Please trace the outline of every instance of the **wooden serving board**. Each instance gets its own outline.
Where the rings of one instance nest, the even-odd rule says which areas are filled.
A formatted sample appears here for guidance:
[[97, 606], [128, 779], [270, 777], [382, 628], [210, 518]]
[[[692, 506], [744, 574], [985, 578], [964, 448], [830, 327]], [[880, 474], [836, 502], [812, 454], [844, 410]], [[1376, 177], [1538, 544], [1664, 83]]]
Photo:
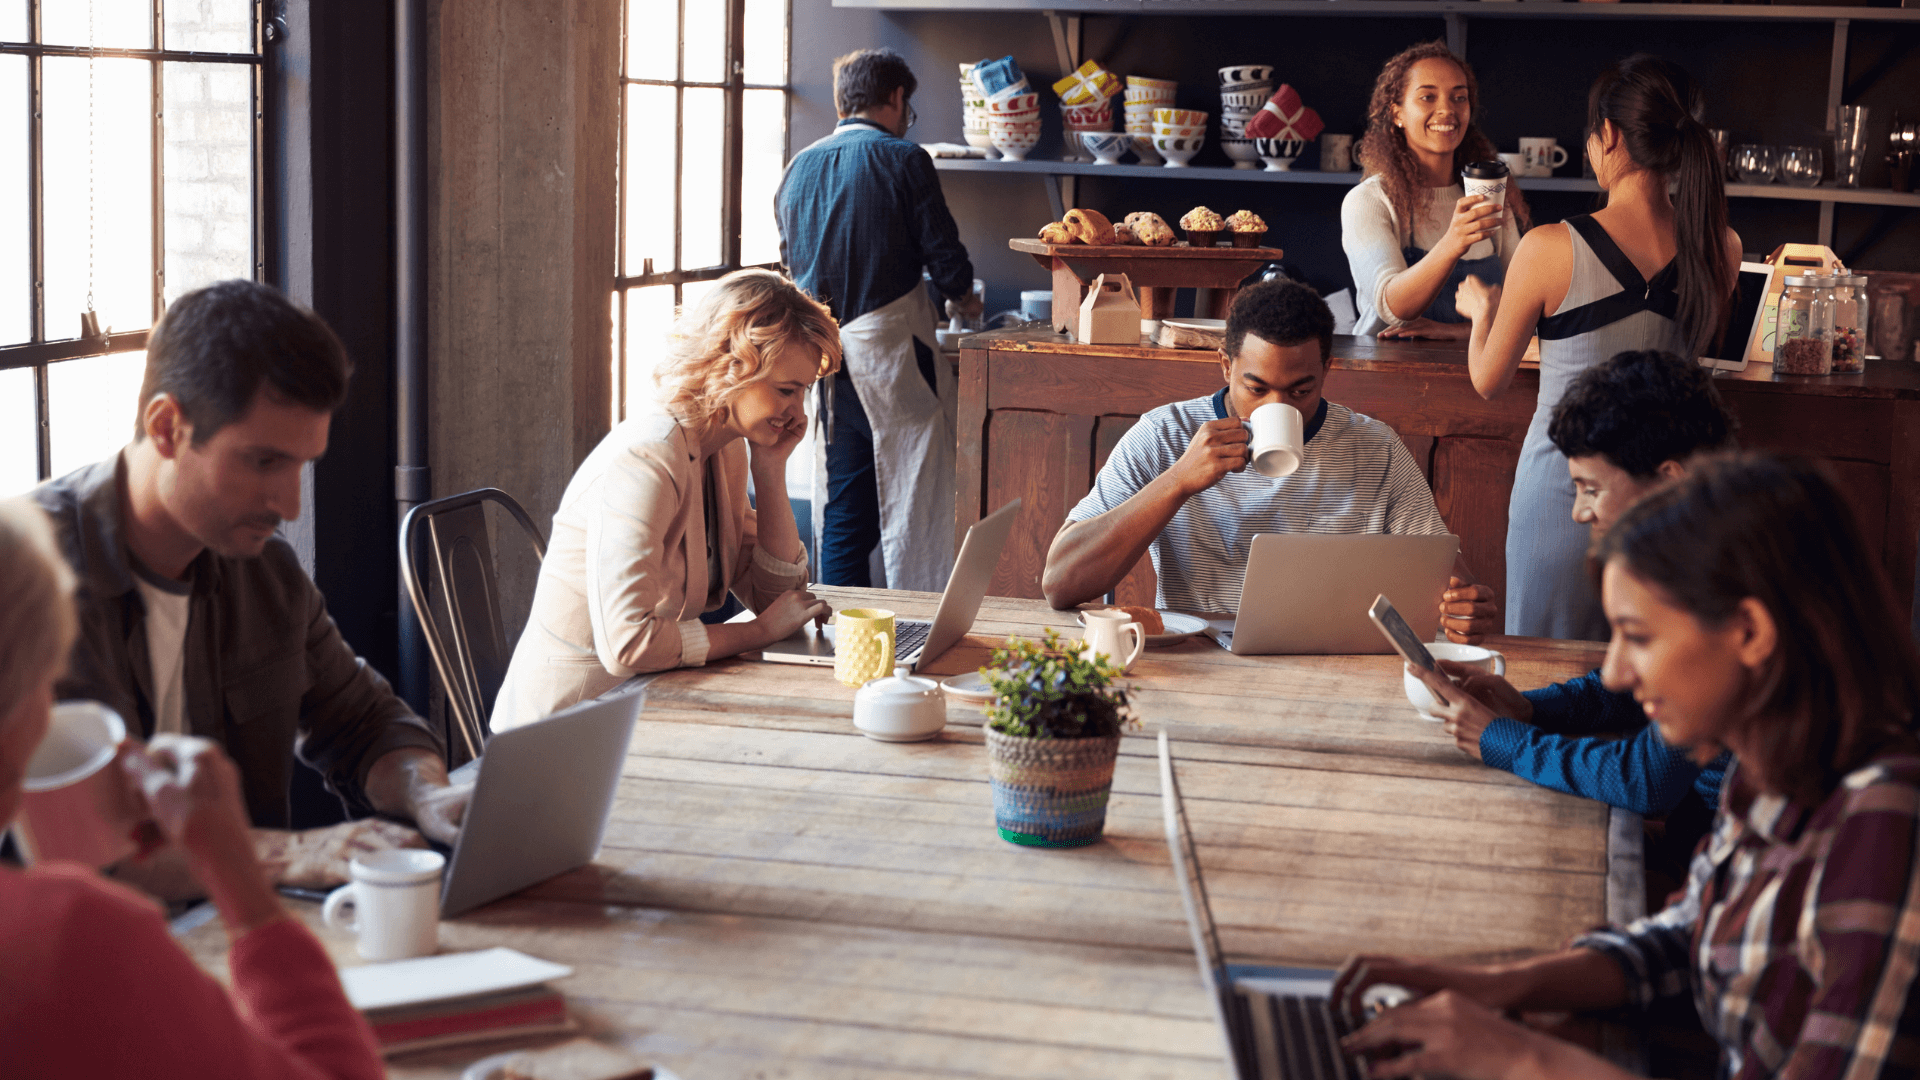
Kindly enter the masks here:
[[1183, 243], [1167, 247], [1112, 245], [1050, 244], [1036, 239], [1014, 238], [1008, 242], [1011, 249], [1029, 254], [1053, 276], [1053, 324], [1056, 330], [1069, 333], [1088, 284], [1101, 274], [1125, 273], [1136, 289], [1143, 321], [1171, 316], [1174, 288], [1202, 288], [1211, 290], [1210, 311], [1194, 313], [1201, 317], [1225, 318], [1242, 280], [1265, 263], [1283, 258], [1284, 250], [1277, 247], [1241, 248], [1224, 247], [1198, 248]]

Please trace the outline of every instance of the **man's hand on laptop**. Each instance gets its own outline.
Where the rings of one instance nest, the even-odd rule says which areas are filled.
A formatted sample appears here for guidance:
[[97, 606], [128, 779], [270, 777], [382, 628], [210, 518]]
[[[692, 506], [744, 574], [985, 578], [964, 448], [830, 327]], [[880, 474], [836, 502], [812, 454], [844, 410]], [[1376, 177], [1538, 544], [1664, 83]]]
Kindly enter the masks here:
[[1440, 605], [1441, 623], [1449, 641], [1464, 644], [1479, 644], [1487, 634], [1499, 634], [1503, 628], [1500, 610], [1491, 588], [1483, 584], [1471, 584], [1456, 576], [1450, 577], [1448, 589], [1443, 593]]
[[421, 748], [409, 747], [391, 751], [381, 756], [369, 771], [365, 789], [374, 808], [382, 813], [411, 820], [425, 837], [447, 845], [455, 844], [472, 791], [471, 784], [450, 785], [444, 762], [437, 753]]
[[1244, 470], [1249, 461], [1249, 431], [1239, 419], [1227, 418], [1206, 422], [1196, 433], [1188, 448], [1169, 471], [1182, 495], [1189, 497], [1209, 488], [1227, 474]]

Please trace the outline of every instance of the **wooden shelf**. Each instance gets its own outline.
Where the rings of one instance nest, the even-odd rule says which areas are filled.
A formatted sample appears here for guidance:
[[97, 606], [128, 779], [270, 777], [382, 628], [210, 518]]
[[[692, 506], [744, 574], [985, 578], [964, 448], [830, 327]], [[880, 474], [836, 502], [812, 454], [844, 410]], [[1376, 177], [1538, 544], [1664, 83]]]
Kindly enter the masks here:
[[[1093, 163], [1040, 160], [1013, 161], [951, 158], [935, 158], [935, 166], [940, 171], [1025, 174], [1048, 176], [1097, 176], [1184, 181], [1292, 183], [1351, 186], [1363, 179], [1359, 171], [1341, 173], [1310, 170], [1271, 172], [1260, 169], [1243, 170], [1214, 166], [1165, 167], [1134, 164], [1102, 165]], [[1759, 198], [1820, 203], [1841, 203], [1920, 208], [1920, 194], [1895, 192], [1883, 189], [1853, 189], [1828, 186], [1801, 188], [1780, 184], [1760, 185], [1729, 183], [1726, 188], [1729, 198]], [[1524, 191], [1598, 192], [1597, 182], [1583, 177], [1520, 178]]]
[[1907, 8], [1665, 3], [1580, 3], [1557, 0], [1519, 0], [1510, 3], [1491, 0], [832, 0], [835, 7], [898, 11], [957, 12], [1007, 12], [1127, 15], [1291, 15], [1349, 17], [1468, 16], [1486, 18], [1626, 19], [1832, 22], [1840, 20], [1895, 23], [1920, 21], [1920, 9]]

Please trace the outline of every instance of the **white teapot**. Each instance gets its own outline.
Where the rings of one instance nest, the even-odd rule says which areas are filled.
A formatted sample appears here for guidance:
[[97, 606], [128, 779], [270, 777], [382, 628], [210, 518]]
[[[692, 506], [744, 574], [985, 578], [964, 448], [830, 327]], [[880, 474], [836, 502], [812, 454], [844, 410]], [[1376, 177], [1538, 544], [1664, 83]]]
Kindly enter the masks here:
[[945, 703], [936, 681], [911, 675], [908, 667], [898, 666], [892, 676], [867, 681], [854, 695], [854, 725], [870, 738], [888, 742], [910, 742], [931, 739], [943, 729], [946, 721]]

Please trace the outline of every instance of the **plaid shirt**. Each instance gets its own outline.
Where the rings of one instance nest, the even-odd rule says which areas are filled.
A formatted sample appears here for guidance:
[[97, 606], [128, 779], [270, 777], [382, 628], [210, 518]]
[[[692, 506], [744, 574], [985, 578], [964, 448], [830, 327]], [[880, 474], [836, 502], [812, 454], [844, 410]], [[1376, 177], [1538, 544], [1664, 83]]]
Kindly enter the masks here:
[[1703, 1024], [1722, 1046], [1722, 1077], [1862, 1078], [1920, 1073], [1920, 1001], [1912, 993], [1920, 962], [1920, 869], [1915, 849], [1920, 815], [1920, 758], [1911, 749], [1882, 756], [1853, 773], [1821, 805], [1810, 808], [1755, 790], [1734, 770], [1713, 833], [1696, 853], [1684, 899], [1624, 929], [1608, 929], [1579, 937], [1573, 945], [1603, 951], [1622, 966], [1635, 1005], [1692, 991]]

